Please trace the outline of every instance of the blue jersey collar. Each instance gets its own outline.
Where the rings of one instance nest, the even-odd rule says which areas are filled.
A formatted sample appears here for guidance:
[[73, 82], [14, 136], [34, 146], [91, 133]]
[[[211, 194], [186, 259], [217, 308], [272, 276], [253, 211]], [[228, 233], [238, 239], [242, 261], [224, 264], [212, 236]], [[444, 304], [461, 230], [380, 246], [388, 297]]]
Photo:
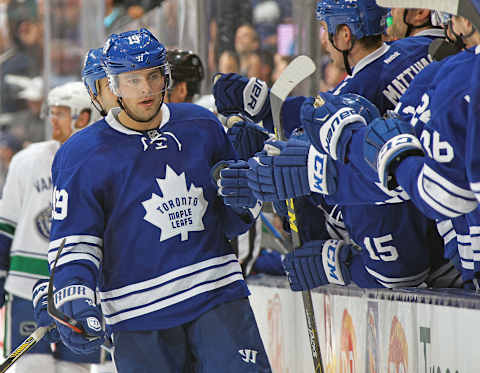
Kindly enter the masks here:
[[369, 54], [363, 58], [355, 65], [353, 69], [352, 76], [350, 77], [354, 77], [357, 73], [370, 64], [387, 53], [390, 48], [391, 47], [384, 43], [383, 44], [380, 48]]
[[[118, 106], [110, 110], [108, 114], [105, 118], [105, 120], [110, 127], [119, 132], [129, 135], [140, 135], [144, 136], [142, 132], [133, 130], [128, 128], [124, 126], [118, 121], [117, 117], [121, 110]], [[166, 104], [162, 104], [161, 110], [162, 114], [162, 121], [159, 127], [160, 128], [167, 124], [170, 119], [170, 110]]]

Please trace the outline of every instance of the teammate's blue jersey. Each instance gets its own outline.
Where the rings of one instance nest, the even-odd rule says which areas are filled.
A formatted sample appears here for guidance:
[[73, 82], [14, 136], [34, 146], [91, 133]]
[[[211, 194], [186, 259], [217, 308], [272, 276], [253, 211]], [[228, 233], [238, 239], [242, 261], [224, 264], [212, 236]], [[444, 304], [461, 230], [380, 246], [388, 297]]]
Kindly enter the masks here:
[[[428, 48], [431, 42], [436, 38], [444, 36], [442, 30], [432, 29], [423, 32], [418, 36], [408, 37], [394, 42], [389, 45], [384, 44], [378, 49], [365, 57], [354, 66], [351, 76], [347, 76], [338, 86], [331, 91], [334, 94], [354, 93], [364, 96], [375, 104], [382, 115], [388, 110], [393, 110], [398, 103], [400, 98], [416, 75], [432, 62], [432, 58], [428, 53]], [[301, 127], [300, 116], [300, 108], [306, 97], [289, 97], [285, 102], [282, 108], [282, 116], [286, 135], [290, 134], [295, 128]], [[263, 122], [264, 127], [273, 132], [273, 123], [270, 115]]]
[[438, 72], [438, 84], [424, 93], [416, 109], [416, 115], [412, 117], [411, 122], [423, 116], [425, 124], [419, 136], [425, 152], [425, 157], [409, 157], [400, 164], [396, 171], [397, 181], [410, 196], [416, 206], [428, 216], [441, 220], [456, 217], [473, 211], [477, 206], [477, 201], [470, 187], [465, 166], [468, 113], [471, 100], [471, 81], [463, 78], [470, 75], [472, 66], [479, 57], [470, 49], [450, 58], [443, 62]]
[[[311, 203], [321, 207], [325, 212], [326, 217], [325, 222], [331, 237], [318, 237], [314, 239], [323, 239], [330, 238], [341, 239], [360, 247], [359, 255], [354, 256], [350, 269], [352, 281], [361, 287], [386, 287], [390, 288], [399, 287], [413, 287], [418, 286], [427, 281], [430, 271], [438, 267], [443, 255], [443, 240], [437, 232], [434, 222], [425, 218], [409, 201], [401, 204], [377, 206], [373, 205], [343, 206], [329, 206], [323, 203], [320, 196], [310, 197]], [[345, 227], [348, 236], [340, 228], [341, 234], [337, 234], [338, 228], [333, 234], [330, 229], [332, 225]]]
[[217, 161], [235, 159], [235, 152], [218, 120], [207, 110], [191, 104], [169, 104], [162, 107], [163, 119], [159, 129], [142, 133], [128, 129], [115, 120], [119, 109], [113, 109], [107, 117], [75, 135], [64, 144], [56, 155], [52, 169], [54, 188], [54, 199], [49, 261], [51, 267], [62, 240], [66, 239], [65, 249], [59, 261], [55, 279], [55, 288], [60, 288], [73, 278], [93, 288], [99, 286], [102, 309], [109, 333], [118, 330], [146, 330], [165, 329], [191, 321], [218, 304], [247, 296], [249, 292], [244, 281], [241, 268], [225, 236], [245, 232], [250, 226], [223, 203], [210, 179], [210, 169]]
[[[349, 151], [348, 155], [349, 163], [345, 165], [336, 162], [337, 168], [339, 168], [338, 177], [339, 184], [342, 186], [336, 194], [327, 198], [331, 202], [341, 201], [345, 204], [374, 203], [397, 203], [409, 199], [408, 193], [402, 192], [401, 187], [393, 191], [389, 191], [381, 186], [377, 175], [365, 161], [363, 153], [364, 141], [365, 135], [367, 131], [367, 126], [355, 132], [349, 147]], [[417, 75], [407, 90], [402, 96], [394, 111], [399, 115], [400, 119], [409, 122], [414, 126], [416, 134], [420, 138], [425, 124], [430, 120], [430, 112], [426, 112], [422, 111], [425, 103], [422, 99], [425, 93], [434, 88], [438, 82], [437, 75], [442, 63], [447, 60], [440, 62], [434, 61]], [[365, 183], [364, 188], [352, 187], [365, 182], [365, 178], [370, 183]]]
[[[480, 201], [480, 153], [478, 143], [479, 145], [480, 123], [480, 105], [478, 104], [480, 101], [480, 91], [478, 81], [478, 77], [480, 73], [480, 59], [476, 58], [474, 63], [476, 64], [472, 68], [472, 79], [470, 83], [472, 88], [472, 93], [471, 97], [473, 105], [470, 105], [468, 118], [469, 120], [467, 127], [467, 139], [466, 160], [467, 176], [469, 180], [471, 189], [475, 194], [478, 201]], [[476, 54], [480, 54], [480, 46], [475, 49]]]

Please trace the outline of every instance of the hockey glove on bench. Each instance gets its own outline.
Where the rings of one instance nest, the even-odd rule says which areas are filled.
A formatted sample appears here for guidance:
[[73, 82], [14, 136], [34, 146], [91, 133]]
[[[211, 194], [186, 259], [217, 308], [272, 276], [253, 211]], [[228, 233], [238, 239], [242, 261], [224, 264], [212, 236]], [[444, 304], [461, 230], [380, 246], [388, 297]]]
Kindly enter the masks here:
[[327, 155], [317, 150], [307, 142], [296, 138], [291, 138], [288, 142], [278, 141], [267, 141], [264, 150], [248, 161], [250, 169], [248, 173], [248, 185], [258, 199], [265, 201], [278, 201], [308, 195], [313, 192], [323, 194], [333, 194], [336, 189], [336, 170], [334, 164]]
[[334, 95], [330, 93], [321, 93], [315, 98], [310, 98], [306, 99], [301, 108], [300, 118], [312, 144], [318, 149], [322, 149], [335, 160], [346, 161], [348, 146], [355, 131], [363, 127], [372, 120], [380, 116], [379, 112], [375, 105], [362, 96], [354, 94]]
[[269, 90], [267, 84], [263, 81], [253, 77], [249, 79], [238, 74], [215, 74], [214, 79], [213, 93], [216, 106], [219, 113], [225, 115], [241, 113], [245, 115], [254, 122], [257, 123], [265, 119], [270, 112], [270, 107]]
[[352, 248], [343, 241], [335, 240], [320, 240], [308, 242], [299, 248], [288, 254], [284, 257], [282, 262], [290, 284], [292, 291], [302, 291], [312, 289], [326, 284], [347, 285], [351, 282], [351, 277], [349, 267], [349, 262], [352, 255]]

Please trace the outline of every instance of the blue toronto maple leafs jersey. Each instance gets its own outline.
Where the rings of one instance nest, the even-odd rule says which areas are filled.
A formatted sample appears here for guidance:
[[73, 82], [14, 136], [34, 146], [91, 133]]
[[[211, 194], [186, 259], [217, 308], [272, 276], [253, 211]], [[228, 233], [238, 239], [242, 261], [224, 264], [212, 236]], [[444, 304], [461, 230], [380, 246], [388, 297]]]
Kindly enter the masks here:
[[[345, 204], [374, 203], [394, 203], [408, 200], [409, 196], [400, 187], [393, 191], [389, 191], [382, 187], [378, 179], [378, 175], [365, 161], [363, 153], [364, 141], [367, 130], [367, 126], [355, 132], [349, 147], [348, 158], [350, 162], [346, 165], [336, 165], [340, 168], [339, 177], [340, 184], [353, 185], [362, 182], [365, 178], [370, 183], [360, 190], [356, 189], [342, 189], [335, 195], [330, 198], [335, 201], [341, 200]], [[436, 78], [441, 65], [445, 60], [441, 62], [434, 61], [423, 69], [415, 78], [407, 90], [402, 96], [394, 111], [399, 115], [400, 119], [411, 123], [414, 128], [417, 135], [420, 139], [424, 126], [430, 119], [430, 111], [422, 110], [425, 103], [422, 99], [424, 93], [434, 88], [438, 81]]]
[[[341, 239], [360, 248], [359, 255], [354, 256], [350, 268], [351, 278], [358, 286], [370, 288], [375, 287], [416, 287], [428, 280], [430, 272], [443, 262], [443, 240], [437, 232], [434, 222], [426, 218], [409, 202], [400, 204], [376, 206], [370, 205], [328, 206], [322, 200], [322, 196], [316, 195], [308, 198], [314, 204], [325, 212], [327, 228], [331, 238]], [[346, 231], [338, 235], [338, 228], [343, 226]], [[337, 228], [333, 235], [330, 229], [334, 224]], [[326, 237], [317, 237], [314, 239], [326, 239]]]
[[55, 278], [55, 288], [61, 288], [73, 278], [93, 288], [98, 284], [102, 308], [108, 331], [165, 329], [191, 321], [218, 304], [249, 295], [238, 261], [226, 238], [226, 231], [236, 229], [239, 235], [251, 226], [223, 204], [209, 175], [211, 167], [220, 160], [235, 159], [234, 150], [218, 120], [207, 110], [191, 104], [170, 104], [162, 106], [163, 119], [159, 129], [141, 133], [122, 126], [116, 119], [119, 109], [113, 109], [107, 117], [75, 135], [64, 144], [56, 155], [52, 169], [54, 187], [53, 210], [49, 262], [51, 267], [62, 240], [66, 240]]
[[[435, 38], [444, 37], [443, 30], [429, 29], [414, 36], [395, 41], [389, 45], [384, 44], [378, 49], [365, 57], [354, 66], [351, 76], [348, 76], [331, 92], [336, 95], [350, 93], [362, 95], [374, 103], [382, 115], [388, 110], [393, 110], [398, 103], [400, 98], [406, 90], [416, 75], [432, 62], [432, 58], [428, 53], [428, 47]], [[301, 127], [300, 116], [300, 109], [306, 97], [291, 97], [286, 99], [282, 109], [282, 115], [285, 132], [287, 136], [296, 128]], [[264, 127], [273, 132], [273, 122], [270, 114], [263, 122]]]
[[439, 78], [436, 85], [424, 92], [411, 120], [416, 121], [424, 115], [426, 122], [419, 136], [425, 152], [425, 157], [409, 157], [402, 162], [396, 171], [397, 181], [410, 196], [417, 207], [423, 211], [426, 215], [440, 220], [453, 218], [470, 212], [477, 208], [477, 201], [474, 194], [470, 189], [465, 165], [466, 141], [468, 114], [471, 98], [471, 87], [470, 80], [464, 78], [471, 73], [471, 68], [478, 56], [470, 49], [450, 58], [442, 64], [437, 74]]
[[[475, 194], [478, 201], [480, 201], [480, 162], [479, 141], [478, 141], [480, 133], [479, 125], [480, 119], [480, 108], [478, 104], [480, 99], [480, 91], [478, 81], [478, 75], [480, 72], [480, 59], [476, 58], [474, 62], [474, 66], [472, 68], [472, 78], [471, 82], [472, 92], [472, 101], [474, 104], [469, 106], [469, 111], [467, 131], [467, 139], [466, 160], [467, 176], [469, 180], [471, 189]], [[480, 47], [476, 47], [475, 51], [476, 54], [480, 53]]]

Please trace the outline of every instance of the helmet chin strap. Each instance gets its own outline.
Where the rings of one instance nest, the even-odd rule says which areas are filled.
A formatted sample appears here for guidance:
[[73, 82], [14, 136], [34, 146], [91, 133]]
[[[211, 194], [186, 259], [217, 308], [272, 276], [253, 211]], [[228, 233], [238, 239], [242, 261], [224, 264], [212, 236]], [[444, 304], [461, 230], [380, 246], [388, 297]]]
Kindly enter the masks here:
[[94, 107], [99, 113], [102, 117], [104, 117], [108, 114], [102, 106], [97, 100], [98, 99], [92, 99], [91, 102]]
[[406, 18], [407, 18], [408, 9], [405, 9], [403, 15], [403, 21], [407, 26], [407, 30], [404, 37], [409, 37], [414, 29], [417, 29], [425, 27], [430, 25], [431, 27], [431, 21], [429, 20], [422, 24], [423, 25], [415, 26], [407, 22]]
[[347, 73], [347, 74], [351, 76], [353, 72], [349, 62], [348, 59], [348, 54], [350, 53], [354, 46], [356, 41], [355, 37], [352, 35], [352, 44], [350, 48], [346, 50], [342, 50], [337, 47], [333, 39], [333, 34], [329, 33], [329, 40], [333, 47], [338, 51], [342, 53], [344, 62], [345, 69]]
[[475, 33], [476, 29], [472, 26], [472, 27], [471, 31], [467, 34], [466, 35], [458, 34], [454, 31], [452, 21], [450, 20], [448, 24], [448, 28], [450, 31], [455, 37], [453, 41], [449, 36], [448, 38], [448, 33], [446, 32], [447, 39], [455, 44], [456, 47], [460, 50], [462, 50], [466, 48], [465, 40], [469, 38]]

